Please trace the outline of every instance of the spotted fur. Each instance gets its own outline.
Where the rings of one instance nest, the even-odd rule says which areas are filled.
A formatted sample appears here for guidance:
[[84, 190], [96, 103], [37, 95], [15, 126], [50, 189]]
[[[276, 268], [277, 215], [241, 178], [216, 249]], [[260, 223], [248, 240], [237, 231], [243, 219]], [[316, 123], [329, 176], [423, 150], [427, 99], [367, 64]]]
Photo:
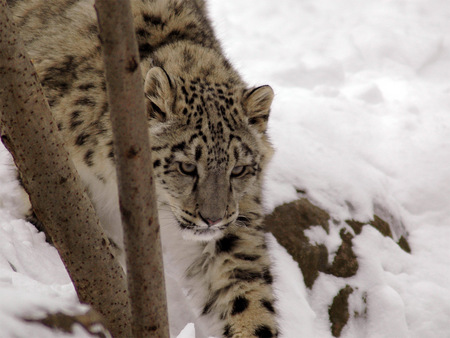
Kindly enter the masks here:
[[[273, 337], [277, 334], [270, 262], [262, 228], [261, 185], [263, 173], [272, 151], [266, 136], [266, 129], [273, 92], [269, 86], [249, 88], [224, 56], [206, 14], [205, 3], [201, 0], [133, 0], [132, 5], [136, 35], [141, 59], [140, 64], [145, 85], [146, 110], [152, 148], [152, 164], [156, 178], [165, 262], [182, 262], [182, 277], [193, 303], [208, 326], [207, 334], [226, 337]], [[114, 242], [122, 247], [122, 234], [119, 220], [113, 144], [99, 38], [93, 0], [18, 0], [9, 1], [26, 46], [36, 68], [58, 126], [77, 169], [90, 194], [103, 225]]]

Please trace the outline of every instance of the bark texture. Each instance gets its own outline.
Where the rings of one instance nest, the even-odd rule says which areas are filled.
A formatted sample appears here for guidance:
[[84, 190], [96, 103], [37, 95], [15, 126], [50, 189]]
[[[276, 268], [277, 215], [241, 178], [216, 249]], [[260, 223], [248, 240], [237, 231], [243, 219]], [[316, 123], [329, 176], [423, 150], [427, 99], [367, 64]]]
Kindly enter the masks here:
[[68, 154], [60, 137], [32, 63], [25, 52], [23, 42], [19, 39], [17, 29], [13, 22], [5, 0], [0, 0], [0, 126], [1, 140], [12, 154], [15, 162], [22, 176], [24, 186], [29, 195], [35, 213], [44, 226], [58, 251], [71, 277], [77, 291], [80, 301], [90, 304], [105, 317], [108, 327], [115, 336], [130, 336], [130, 314], [125, 276], [117, 260], [111, 252], [108, 239], [102, 231], [90, 200], [85, 193], [73, 164], [69, 159]]
[[169, 337], [168, 321], [161, 246], [154, 184], [152, 171], [147, 119], [145, 113], [143, 85], [137, 43], [135, 39], [130, 1], [114, 1], [96, 0], [95, 5], [99, 24], [107, 84], [107, 89], [113, 132], [114, 149], [119, 187], [119, 198], [124, 234], [129, 289], [131, 300], [133, 335], [137, 337], [151, 336], [160, 337]]

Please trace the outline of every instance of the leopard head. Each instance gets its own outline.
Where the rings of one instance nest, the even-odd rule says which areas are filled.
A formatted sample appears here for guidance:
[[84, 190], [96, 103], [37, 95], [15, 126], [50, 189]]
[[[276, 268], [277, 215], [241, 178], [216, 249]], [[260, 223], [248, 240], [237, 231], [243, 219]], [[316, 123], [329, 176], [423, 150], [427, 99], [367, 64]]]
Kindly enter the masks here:
[[150, 128], [150, 140], [152, 148], [152, 158], [157, 187], [158, 197], [162, 203], [170, 208], [185, 238], [208, 240], [221, 237], [225, 229], [233, 224], [244, 226], [260, 212], [259, 198], [260, 194], [262, 172], [272, 153], [272, 149], [266, 137], [266, 130], [270, 107], [273, 97], [273, 90], [268, 86], [246, 89], [243, 85], [238, 86], [227, 83], [211, 83], [198, 78], [185, 78], [170, 76], [163, 68], [155, 67], [148, 71], [145, 82], [146, 105]]

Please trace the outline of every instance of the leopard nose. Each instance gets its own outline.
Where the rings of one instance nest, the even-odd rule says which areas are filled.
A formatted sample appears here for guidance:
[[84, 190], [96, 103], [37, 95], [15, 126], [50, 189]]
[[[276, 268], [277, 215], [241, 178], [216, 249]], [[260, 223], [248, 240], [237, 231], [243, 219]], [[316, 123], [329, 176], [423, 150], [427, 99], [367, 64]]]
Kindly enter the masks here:
[[216, 224], [217, 224], [222, 221], [222, 218], [213, 219], [205, 217], [200, 213], [199, 214], [200, 217], [207, 225], [212, 226]]

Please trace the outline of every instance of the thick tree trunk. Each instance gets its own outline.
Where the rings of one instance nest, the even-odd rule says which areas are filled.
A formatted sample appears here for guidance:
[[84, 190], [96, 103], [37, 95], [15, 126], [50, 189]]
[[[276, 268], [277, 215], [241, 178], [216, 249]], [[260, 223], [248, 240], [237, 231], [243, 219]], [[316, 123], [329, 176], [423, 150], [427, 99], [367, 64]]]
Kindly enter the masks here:
[[147, 119], [145, 115], [143, 80], [139, 64], [139, 55], [134, 30], [130, 2], [123, 0], [110, 1], [96, 0], [95, 4], [98, 18], [102, 44], [108, 95], [113, 132], [114, 149], [119, 187], [119, 198], [124, 230], [124, 239], [127, 261], [128, 284], [131, 300], [133, 335], [137, 337], [151, 336], [160, 337], [169, 337], [165, 288], [159, 226], [151, 161]]
[[71, 277], [77, 291], [80, 301], [90, 304], [98, 311], [105, 316], [108, 327], [114, 336], [130, 336], [130, 314], [125, 276], [116, 258], [112, 255], [108, 241], [101, 228], [90, 201], [81, 185], [80, 180], [61, 139], [38, 80], [37, 75], [20, 39], [5, 0], [0, 0], [0, 126], [1, 140], [12, 154], [15, 162], [22, 176], [24, 186], [29, 195], [34, 210], [47, 231], [59, 253]]

